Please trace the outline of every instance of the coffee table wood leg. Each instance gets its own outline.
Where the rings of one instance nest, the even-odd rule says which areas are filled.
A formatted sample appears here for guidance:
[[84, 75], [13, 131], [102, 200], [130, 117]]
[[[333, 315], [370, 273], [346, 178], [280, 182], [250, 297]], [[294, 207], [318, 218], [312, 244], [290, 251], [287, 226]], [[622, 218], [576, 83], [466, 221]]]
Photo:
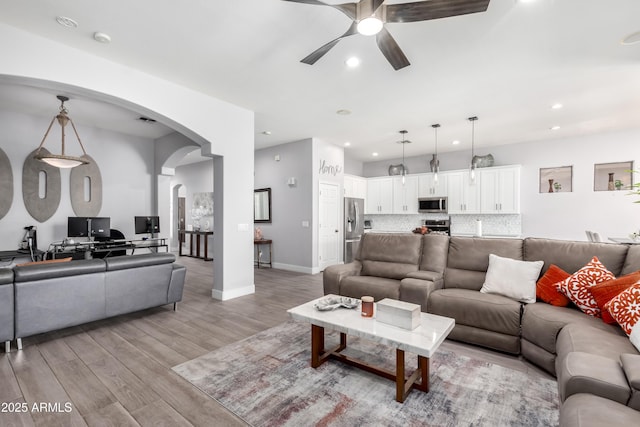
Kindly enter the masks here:
[[311, 347], [312, 345], [311, 365], [314, 369], [318, 367], [325, 361], [320, 359], [324, 351], [324, 328], [316, 325], [311, 325], [312, 333], [312, 337]]
[[405, 383], [405, 364], [404, 351], [396, 348], [396, 400], [401, 403], [403, 402], [406, 396]]
[[424, 392], [429, 392], [429, 358], [421, 356], [418, 356], [418, 368], [421, 372], [421, 383], [416, 385], [415, 387], [420, 390]]
[[[429, 392], [429, 358], [421, 356], [418, 356], [417, 361], [417, 369], [413, 372], [409, 378], [405, 380], [405, 368], [404, 364], [405, 358], [404, 350], [396, 349], [396, 400], [402, 404], [413, 387], [424, 392]], [[420, 383], [416, 383], [418, 379], [420, 379]]]

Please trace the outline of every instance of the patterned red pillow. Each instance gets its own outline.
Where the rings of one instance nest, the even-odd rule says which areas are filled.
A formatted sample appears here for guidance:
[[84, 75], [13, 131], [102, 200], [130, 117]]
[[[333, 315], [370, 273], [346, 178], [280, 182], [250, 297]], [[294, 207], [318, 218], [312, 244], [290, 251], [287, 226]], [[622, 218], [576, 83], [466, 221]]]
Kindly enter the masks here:
[[588, 288], [602, 282], [615, 279], [615, 276], [594, 256], [590, 262], [565, 280], [556, 284], [557, 289], [566, 296], [579, 308], [586, 314], [596, 317], [601, 317], [601, 312], [596, 301]]
[[620, 325], [625, 332], [629, 337], [632, 344], [640, 351], [640, 326], [638, 325], [640, 318], [640, 281], [623, 291], [607, 303], [604, 307]]
[[608, 302], [620, 293], [640, 280], [640, 272], [636, 272], [615, 279], [610, 281], [603, 282], [589, 288], [589, 291], [593, 296], [597, 303], [597, 304], [601, 311], [601, 315], [603, 322], [615, 325], [616, 321], [604, 307], [607, 302]]

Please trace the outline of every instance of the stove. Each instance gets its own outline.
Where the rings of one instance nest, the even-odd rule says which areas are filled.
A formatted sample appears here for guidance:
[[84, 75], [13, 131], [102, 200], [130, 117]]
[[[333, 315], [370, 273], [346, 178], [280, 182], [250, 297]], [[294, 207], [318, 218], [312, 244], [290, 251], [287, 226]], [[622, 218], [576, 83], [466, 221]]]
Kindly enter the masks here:
[[430, 220], [428, 219], [423, 221], [424, 225], [428, 228], [430, 234], [437, 234], [450, 235], [450, 219]]

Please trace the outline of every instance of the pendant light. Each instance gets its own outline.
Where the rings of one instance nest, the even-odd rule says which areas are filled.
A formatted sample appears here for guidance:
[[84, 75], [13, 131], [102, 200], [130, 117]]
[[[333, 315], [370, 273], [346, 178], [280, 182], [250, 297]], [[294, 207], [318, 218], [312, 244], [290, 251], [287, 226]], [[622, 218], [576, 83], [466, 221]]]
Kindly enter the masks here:
[[476, 173], [476, 167], [474, 161], [474, 139], [475, 123], [478, 119], [478, 117], [474, 116], [467, 119], [471, 122], [472, 127], [471, 144], [471, 159], [469, 171], [469, 175], [470, 183], [473, 184], [475, 183]]
[[[65, 126], [70, 122], [84, 155], [86, 155], [86, 152], [73, 122], [69, 116], [64, 104], [69, 98], [59, 94], [56, 98], [62, 102], [59, 108], [60, 112], [52, 119], [38, 148], [34, 157], [38, 160], [42, 161], [54, 167], [61, 168], [72, 168], [83, 164], [87, 164], [90, 162], [85, 158], [74, 156], [69, 156], [65, 154]], [[40, 153], [56, 118], [61, 128], [61, 154]]]
[[402, 130], [398, 132], [402, 135], [402, 140], [397, 142], [401, 144], [402, 144], [402, 183], [404, 186], [405, 182], [405, 177], [407, 169], [405, 165], [405, 145], [411, 143], [411, 141], [405, 139], [405, 137], [408, 132], [407, 130]]
[[434, 171], [433, 179], [433, 183], [436, 184], [438, 183], [439, 164], [438, 153], [437, 133], [438, 129], [440, 126], [440, 124], [432, 124], [434, 125], [430, 125], [434, 128], [435, 138], [435, 151], [434, 156], [432, 161], [434, 162], [433, 173]]

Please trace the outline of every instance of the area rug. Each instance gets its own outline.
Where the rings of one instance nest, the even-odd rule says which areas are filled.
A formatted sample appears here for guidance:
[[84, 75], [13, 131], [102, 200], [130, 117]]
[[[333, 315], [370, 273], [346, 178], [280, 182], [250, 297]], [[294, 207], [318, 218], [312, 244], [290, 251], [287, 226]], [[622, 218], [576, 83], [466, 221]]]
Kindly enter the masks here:
[[[395, 383], [391, 381], [332, 360], [315, 369], [310, 367], [310, 328], [308, 324], [290, 321], [177, 366], [173, 370], [251, 425], [256, 426], [519, 426], [556, 426], [559, 416], [557, 385], [555, 381], [456, 354], [450, 351], [440, 350], [430, 359], [430, 390], [427, 394], [413, 389], [403, 404], [395, 402]], [[393, 348], [350, 337], [347, 350], [350, 355], [391, 370], [395, 369], [395, 352]], [[406, 352], [406, 370], [415, 369], [416, 357]], [[338, 342], [339, 335], [327, 335], [326, 347]]]

